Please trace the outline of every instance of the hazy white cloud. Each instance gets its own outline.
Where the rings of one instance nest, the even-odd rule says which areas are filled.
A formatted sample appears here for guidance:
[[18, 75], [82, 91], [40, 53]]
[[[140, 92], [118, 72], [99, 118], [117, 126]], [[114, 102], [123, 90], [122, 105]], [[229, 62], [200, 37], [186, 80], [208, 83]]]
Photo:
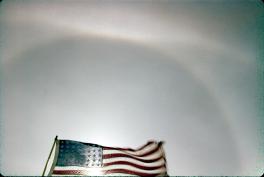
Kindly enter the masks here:
[[255, 103], [257, 84], [256, 73], [256, 45], [257, 33], [255, 19], [261, 12], [256, 3], [252, 1], [227, 3], [227, 1], [209, 2], [185, 1], [147, 1], [143, 2], [83, 1], [4, 1], [1, 5], [0, 29], [2, 38], [1, 43], [1, 100], [2, 104], [1, 123], [1, 173], [9, 175], [40, 175], [55, 135], [61, 138], [71, 139], [111, 146], [139, 146], [149, 139], [166, 140], [165, 149], [168, 160], [169, 174], [174, 175], [259, 175], [256, 166], [260, 164], [258, 157], [258, 139], [256, 138], [258, 126]]

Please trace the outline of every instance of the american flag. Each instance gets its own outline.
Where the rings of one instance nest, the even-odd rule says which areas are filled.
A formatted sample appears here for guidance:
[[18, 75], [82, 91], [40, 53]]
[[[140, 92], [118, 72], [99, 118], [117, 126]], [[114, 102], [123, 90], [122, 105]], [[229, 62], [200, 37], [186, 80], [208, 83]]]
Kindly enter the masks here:
[[143, 146], [137, 149], [125, 148], [113, 147], [101, 146], [96, 144], [86, 143], [76, 141], [68, 140], [56, 140], [55, 157], [51, 168], [50, 175], [73, 175], [102, 176], [106, 175], [109, 176], [113, 175], [118, 176], [124, 175], [126, 176], [130, 175], [137, 176], [162, 176], [167, 175], [166, 160], [162, 144], [163, 146], [162, 142], [150, 141]]

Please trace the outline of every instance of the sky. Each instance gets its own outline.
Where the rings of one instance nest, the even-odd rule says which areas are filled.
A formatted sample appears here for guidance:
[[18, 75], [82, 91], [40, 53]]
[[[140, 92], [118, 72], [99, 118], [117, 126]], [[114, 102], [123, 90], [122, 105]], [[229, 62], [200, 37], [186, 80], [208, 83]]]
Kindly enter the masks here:
[[1, 105], [0, 130], [0, 172], [5, 175], [41, 175], [55, 136], [58, 135], [59, 139], [68, 139], [110, 146], [137, 148], [152, 139], [165, 141], [164, 147], [170, 175], [259, 175], [263, 173], [264, 159], [261, 153], [260, 121], [256, 104], [258, 95], [257, 58], [258, 40], [258, 18], [263, 12], [263, 6], [260, 1], [198, 1], [194, 0], [164, 1], [111, 1], [67, 1], [58, 0], [50, 1], [12, 0], [0, 2], [0, 57], [1, 61], [0, 92]]

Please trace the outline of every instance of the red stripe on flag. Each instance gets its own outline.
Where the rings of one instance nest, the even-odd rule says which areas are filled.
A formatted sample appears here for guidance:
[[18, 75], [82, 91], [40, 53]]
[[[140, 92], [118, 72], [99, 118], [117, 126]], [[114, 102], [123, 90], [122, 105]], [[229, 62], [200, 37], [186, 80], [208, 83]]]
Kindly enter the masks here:
[[86, 173], [86, 171], [84, 170], [55, 170], [54, 169], [53, 174], [62, 175], [85, 175]]
[[112, 158], [125, 157], [130, 158], [143, 162], [147, 163], [151, 163], [159, 160], [163, 158], [162, 154], [160, 157], [152, 159], [143, 159], [137, 158], [133, 156], [125, 154], [120, 153], [116, 153], [114, 154], [107, 154], [103, 155], [103, 159], [108, 159]]
[[149, 141], [148, 143], [137, 149], [127, 148], [112, 147], [104, 146], [104, 149], [107, 150], [119, 150], [124, 151], [122, 150], [126, 151], [130, 151], [134, 152], [139, 151], [143, 149], [147, 146], [156, 142], [152, 141]]
[[160, 168], [165, 167], [165, 165], [155, 166], [150, 167], [146, 166], [139, 165], [131, 162], [125, 161], [114, 161], [116, 162], [105, 163], [104, 165], [105, 167], [113, 165], [127, 165], [135, 167], [139, 169], [146, 170], [155, 170]]
[[125, 169], [111, 169], [113, 170], [109, 170], [105, 171], [105, 175], [106, 174], [121, 173], [134, 175], [141, 176], [157, 176], [161, 174], [159, 173], [146, 173], [134, 171]]

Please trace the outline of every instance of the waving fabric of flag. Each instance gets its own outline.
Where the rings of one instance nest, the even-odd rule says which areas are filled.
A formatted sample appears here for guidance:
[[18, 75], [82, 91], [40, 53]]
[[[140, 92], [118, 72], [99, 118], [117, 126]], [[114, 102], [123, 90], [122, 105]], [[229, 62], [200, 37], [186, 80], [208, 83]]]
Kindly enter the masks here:
[[91, 175], [102, 176], [106, 175], [108, 176], [112, 175], [119, 176], [123, 175], [128, 176], [128, 175], [139, 176], [162, 176], [167, 175], [166, 160], [162, 144], [163, 146], [162, 142], [151, 141], [146, 144], [138, 149], [124, 148], [113, 147], [109, 147], [69, 140], [56, 140], [56, 147], [54, 160], [51, 169], [50, 175], [84, 175], [93, 176]]

